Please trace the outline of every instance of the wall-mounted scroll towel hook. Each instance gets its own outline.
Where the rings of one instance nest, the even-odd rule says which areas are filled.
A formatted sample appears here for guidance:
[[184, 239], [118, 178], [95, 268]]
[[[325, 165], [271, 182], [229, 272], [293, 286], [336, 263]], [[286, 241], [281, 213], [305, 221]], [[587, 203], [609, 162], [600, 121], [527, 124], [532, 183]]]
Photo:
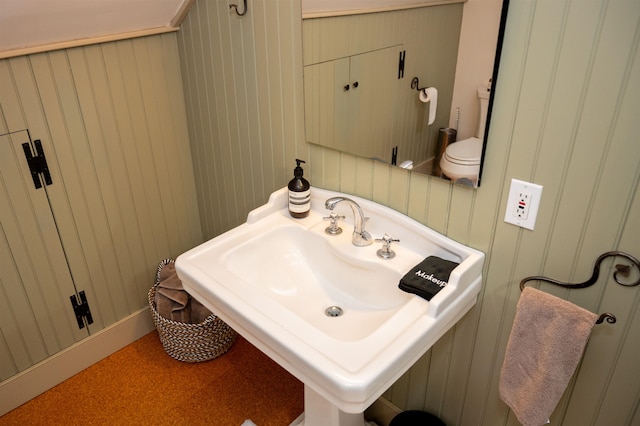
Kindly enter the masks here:
[[580, 283], [568, 283], [541, 276], [533, 276], [524, 278], [520, 283], [520, 289], [523, 290], [526, 282], [536, 280], [544, 281], [556, 285], [567, 288], [586, 288], [596, 283], [599, 277], [600, 267], [601, 262], [606, 258], [612, 256], [616, 256], [623, 257], [632, 262], [632, 265], [619, 264], [615, 265], [615, 271], [613, 275], [614, 281], [620, 285], [632, 287], [640, 285], [640, 278], [632, 282], [628, 283], [623, 282], [619, 277], [621, 276], [625, 277], [629, 276], [633, 265], [640, 271], [640, 261], [629, 254], [621, 251], [609, 251], [599, 256], [595, 263], [592, 275], [587, 281]]
[[239, 12], [238, 7], [236, 4], [230, 4], [229, 7], [230, 9], [234, 10], [237, 15], [240, 16], [244, 16], [247, 12], [247, 0], [243, 0], [244, 6], [244, 8], [242, 12]]
[[606, 320], [608, 324], [612, 324], [616, 322], [617, 321], [616, 316], [610, 313], [602, 313], [596, 321], [596, 324], [600, 324]]
[[[627, 253], [619, 251], [611, 251], [603, 254], [596, 260], [591, 278], [584, 282], [580, 283], [567, 283], [542, 276], [533, 276], [525, 278], [520, 282], [520, 290], [524, 290], [525, 284], [529, 281], [538, 280], [548, 282], [552, 284], [567, 288], [585, 288], [591, 286], [598, 280], [601, 262], [606, 258], [612, 256], [616, 256], [623, 257], [632, 262], [632, 265], [616, 264], [613, 276], [616, 283], [625, 286], [636, 286], [640, 285], [640, 277], [635, 281], [628, 283], [622, 282], [618, 276], [629, 277], [632, 267], [635, 266], [640, 273], [640, 261]], [[610, 324], [616, 323], [616, 316], [610, 313], [602, 313], [597, 320], [595, 324], [600, 324], [605, 321]]]

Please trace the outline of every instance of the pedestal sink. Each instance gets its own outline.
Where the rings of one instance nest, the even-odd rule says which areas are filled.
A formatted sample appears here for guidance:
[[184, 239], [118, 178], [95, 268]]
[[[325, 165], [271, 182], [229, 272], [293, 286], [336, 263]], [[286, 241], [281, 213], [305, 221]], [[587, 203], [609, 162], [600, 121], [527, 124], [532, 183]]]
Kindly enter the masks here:
[[[251, 212], [245, 223], [179, 256], [176, 261], [176, 269], [185, 289], [253, 344], [305, 384], [305, 411], [293, 424], [309, 426], [364, 426], [363, 412], [475, 304], [480, 290], [484, 254], [451, 240], [398, 212], [368, 200], [346, 194], [312, 188], [311, 214], [305, 219], [292, 219], [287, 211], [288, 191], [284, 188], [271, 195], [267, 204]], [[381, 260], [376, 254], [380, 244], [357, 248], [352, 244], [353, 216], [349, 207], [337, 204], [336, 212], [347, 217], [340, 223], [344, 231], [338, 235], [327, 235], [325, 200], [338, 195], [348, 197], [358, 203], [367, 216], [366, 229], [377, 239], [386, 234], [401, 241], [393, 244], [396, 257]], [[451, 273], [448, 285], [429, 301], [398, 289], [399, 278], [430, 254], [460, 263]]]

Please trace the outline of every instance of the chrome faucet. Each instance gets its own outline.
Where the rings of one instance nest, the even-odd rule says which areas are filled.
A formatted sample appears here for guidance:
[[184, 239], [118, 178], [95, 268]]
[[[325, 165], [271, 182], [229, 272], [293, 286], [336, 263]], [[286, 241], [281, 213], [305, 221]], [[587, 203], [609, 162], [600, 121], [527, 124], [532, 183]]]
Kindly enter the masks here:
[[325, 205], [326, 208], [332, 211], [338, 203], [343, 202], [343, 201], [348, 203], [352, 210], [354, 215], [354, 231], [352, 237], [352, 241], [354, 245], [360, 247], [367, 246], [373, 243], [373, 238], [364, 228], [367, 217], [366, 219], [360, 206], [354, 201], [345, 197], [338, 196], [326, 200]]

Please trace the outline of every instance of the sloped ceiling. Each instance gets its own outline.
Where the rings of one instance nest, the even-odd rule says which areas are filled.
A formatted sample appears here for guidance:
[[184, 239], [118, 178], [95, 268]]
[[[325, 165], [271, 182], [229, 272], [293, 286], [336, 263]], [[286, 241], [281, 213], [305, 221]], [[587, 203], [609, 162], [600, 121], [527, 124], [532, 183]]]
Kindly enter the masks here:
[[4, 56], [12, 56], [10, 52], [25, 52], [44, 50], [63, 44], [77, 45], [90, 43], [93, 39], [118, 39], [122, 35], [129, 35], [165, 32], [177, 29], [193, 0], [0, 0], [0, 53]]

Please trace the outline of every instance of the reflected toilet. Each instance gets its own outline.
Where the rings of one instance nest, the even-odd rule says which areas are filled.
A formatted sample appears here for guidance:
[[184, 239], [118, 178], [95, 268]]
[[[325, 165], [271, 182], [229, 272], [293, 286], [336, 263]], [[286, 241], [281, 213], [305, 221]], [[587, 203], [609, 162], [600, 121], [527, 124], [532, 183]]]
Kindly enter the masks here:
[[490, 90], [486, 87], [479, 87], [476, 92], [480, 102], [480, 116], [476, 136], [465, 139], [449, 144], [441, 158], [439, 164], [443, 174], [452, 181], [474, 187], [477, 186], [478, 176], [479, 175], [483, 144], [482, 139], [484, 135]]

